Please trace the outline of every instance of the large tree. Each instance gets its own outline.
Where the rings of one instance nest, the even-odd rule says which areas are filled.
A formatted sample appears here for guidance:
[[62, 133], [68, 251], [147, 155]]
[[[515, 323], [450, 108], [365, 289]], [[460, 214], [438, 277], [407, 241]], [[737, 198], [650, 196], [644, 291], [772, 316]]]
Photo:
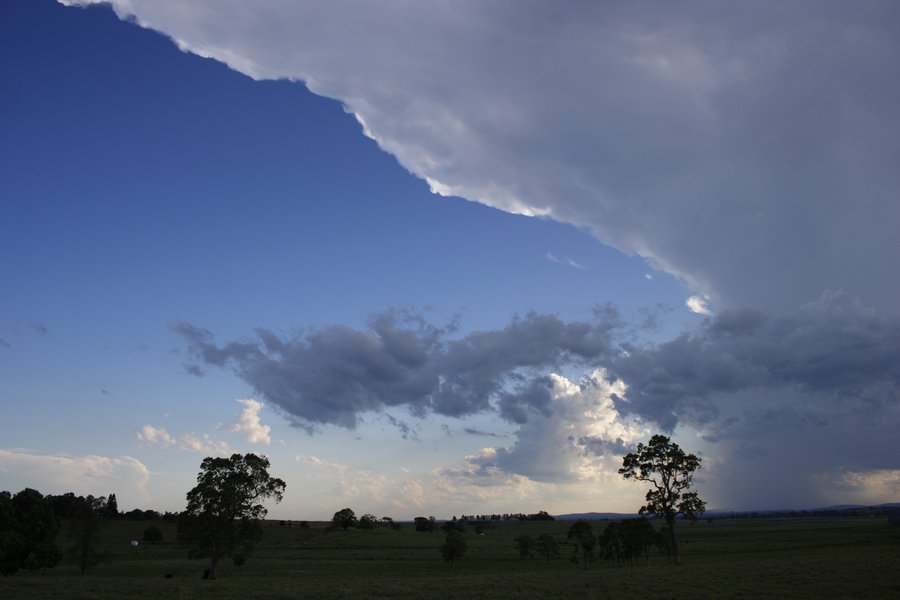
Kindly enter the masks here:
[[55, 540], [60, 527], [60, 523], [51, 506], [37, 490], [26, 488], [13, 496], [7, 492], [0, 493], [0, 571], [4, 576], [14, 573], [21, 568], [30, 569], [55, 566], [60, 561], [61, 553], [56, 545]]
[[97, 564], [96, 547], [98, 542], [99, 520], [98, 513], [106, 513], [107, 504], [105, 499], [89, 495], [85, 498], [78, 497], [71, 517], [69, 534], [72, 540], [72, 544], [69, 550], [71, 560], [79, 567], [80, 573], [83, 577], [87, 570]]
[[588, 561], [593, 559], [593, 551], [596, 545], [596, 538], [594, 538], [592, 525], [587, 521], [582, 519], [573, 524], [568, 531], [567, 536], [572, 542], [574, 546], [574, 552], [573, 559], [576, 563], [580, 552], [585, 567], [587, 567]]
[[668, 529], [673, 562], [680, 565], [680, 560], [675, 531], [675, 521], [679, 514], [694, 521], [705, 509], [705, 502], [701, 500], [696, 492], [691, 491], [693, 473], [700, 468], [700, 459], [693, 454], [687, 454], [667, 436], [654, 435], [647, 445], [639, 443], [636, 452], [627, 454], [623, 460], [623, 467], [618, 471], [627, 479], [633, 479], [650, 483], [652, 487], [646, 494], [646, 504], [640, 508], [640, 514], [656, 516], [664, 519]]
[[208, 572], [208, 579], [215, 579], [217, 566], [222, 558], [232, 555], [238, 550], [246, 554], [261, 537], [262, 531], [259, 521], [268, 513], [262, 502], [272, 497], [277, 503], [281, 501], [286, 484], [283, 480], [270, 476], [268, 470], [270, 464], [267, 458], [248, 453], [244, 455], [234, 454], [229, 458], [204, 458], [197, 480], [198, 484], [187, 495], [187, 508], [180, 514], [178, 526], [178, 540], [191, 546], [191, 555], [197, 557], [209, 557], [211, 562]]
[[333, 514], [332, 523], [335, 527], [339, 527], [346, 531], [348, 528], [357, 526], [358, 520], [353, 510], [349, 508], [344, 508]]

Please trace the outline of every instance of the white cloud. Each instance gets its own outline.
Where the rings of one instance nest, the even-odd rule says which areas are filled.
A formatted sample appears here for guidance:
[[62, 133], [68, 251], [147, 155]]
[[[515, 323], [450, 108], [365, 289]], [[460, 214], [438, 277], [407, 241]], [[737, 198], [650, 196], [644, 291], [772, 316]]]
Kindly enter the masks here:
[[244, 406], [243, 410], [236, 416], [236, 422], [226, 426], [227, 430], [241, 433], [248, 442], [253, 443], [261, 443], [267, 445], [271, 444], [271, 439], [270, 435], [271, 427], [267, 425], [262, 425], [260, 419], [259, 414], [260, 410], [264, 407], [263, 403], [253, 399], [236, 400]]
[[587, 376], [577, 384], [560, 375], [552, 375], [551, 401], [545, 414], [531, 416], [515, 433], [516, 441], [511, 447], [488, 447], [478, 455], [466, 458], [467, 466], [456, 474], [467, 477], [485, 477], [489, 480], [499, 477], [504, 482], [511, 474], [537, 482], [568, 482], [606, 480], [618, 480], [617, 470], [621, 465], [621, 458], [636, 441], [647, 436], [647, 429], [623, 419], [615, 407], [612, 398], [624, 395], [626, 385], [620, 380], [610, 382], [606, 373], [601, 369]]
[[213, 440], [208, 434], [197, 435], [193, 432], [183, 435], [178, 440], [162, 428], [157, 428], [151, 425], [145, 425], [139, 431], [136, 436], [139, 441], [165, 448], [177, 445], [179, 449], [206, 455], [228, 456], [234, 452], [227, 443]]
[[143, 426], [136, 435], [138, 440], [151, 444], [166, 447], [177, 444], [176, 439], [163, 428], [157, 428], [149, 424]]
[[14, 492], [29, 486], [43, 493], [59, 494], [71, 491], [79, 495], [89, 494], [97, 496], [115, 493], [120, 507], [135, 507], [150, 508], [151, 500], [147, 487], [151, 473], [141, 461], [131, 456], [111, 457], [92, 455], [81, 456], [59, 455], [44, 455], [31, 452], [15, 451], [0, 449], [0, 471], [5, 489]]
[[[898, 67], [900, 8], [893, 2], [840, 3], [760, 1], [722, 8], [700, 3], [559, 3], [461, 1], [446, 4], [343, 1], [302, 3], [279, 0], [111, 0], [117, 13], [171, 36], [182, 49], [215, 58], [253, 77], [301, 79], [316, 93], [341, 100], [382, 148], [441, 195], [457, 195], [518, 214], [541, 215], [582, 227], [623, 252], [645, 256], [654, 267], [678, 276], [725, 308], [745, 305], [785, 309], [816, 297], [825, 289], [840, 287], [881, 310], [897, 310], [900, 287], [888, 261], [873, 261], [871, 257], [900, 255], [900, 238], [893, 229], [900, 220], [900, 172], [891, 159], [900, 153], [900, 81], [895, 76]], [[66, 4], [88, 4], [99, 0], [59, 0]]]
[[586, 270], [588, 268], [585, 266], [572, 259], [564, 257], [559, 257], [551, 252], [546, 253], [546, 258], [552, 262], [560, 264], [564, 264], [576, 269], [582, 270]]
[[179, 446], [182, 450], [194, 452], [205, 455], [228, 456], [235, 452], [225, 442], [212, 440], [209, 435], [204, 433], [201, 437], [192, 432], [183, 436], [179, 442]]
[[685, 303], [689, 310], [694, 313], [709, 316], [713, 314], [709, 304], [709, 298], [707, 297], [697, 295], [693, 295], [688, 298]]

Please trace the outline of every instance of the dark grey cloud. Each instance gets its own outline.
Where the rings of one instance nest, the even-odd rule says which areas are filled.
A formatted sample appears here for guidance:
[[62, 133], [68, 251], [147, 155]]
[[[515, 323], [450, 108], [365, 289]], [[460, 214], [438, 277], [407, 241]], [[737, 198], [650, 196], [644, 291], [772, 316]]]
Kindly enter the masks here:
[[587, 366], [612, 353], [612, 332], [617, 326], [615, 312], [602, 307], [591, 322], [564, 322], [554, 315], [531, 313], [514, 319], [502, 329], [455, 336], [456, 324], [440, 327], [427, 323], [420, 314], [391, 310], [373, 316], [364, 331], [337, 324], [284, 337], [259, 328], [254, 339], [217, 345], [212, 332], [181, 321], [171, 328], [186, 341], [191, 362], [187, 366], [190, 373], [200, 376], [203, 367], [229, 368], [293, 420], [295, 424], [310, 430], [320, 423], [355, 428], [362, 414], [402, 406], [419, 417], [429, 413], [458, 417], [495, 410], [494, 402], [499, 403], [501, 417], [524, 423], [532, 413], [548, 413], [547, 398], [541, 398], [541, 374], [569, 365]]
[[614, 400], [619, 413], [652, 422], [670, 432], [681, 424], [699, 430], [710, 458], [723, 464], [710, 488], [723, 505], [751, 508], [770, 508], [827, 503], [834, 474], [900, 469], [900, 436], [896, 436], [896, 425], [900, 420], [900, 319], [875, 312], [841, 293], [831, 293], [792, 312], [772, 313], [754, 310], [728, 311], [708, 320], [700, 329], [655, 346], [629, 349], [629, 354], [614, 361], [613, 371], [629, 386], [626, 394]]
[[401, 419], [399, 419], [389, 414], [384, 414], [385, 417], [391, 425], [397, 429], [402, 439], [417, 441], [419, 440], [418, 434], [413, 426]]
[[815, 396], [822, 411], [803, 410], [799, 416], [797, 405], [788, 404], [760, 411], [758, 402], [748, 404], [744, 411], [768, 429], [779, 423], [787, 430], [806, 421], [812, 424], [864, 407], [872, 409], [897, 403], [900, 386], [900, 318], [880, 314], [841, 293], [827, 293], [817, 301], [790, 312], [773, 314], [755, 310], [726, 311], [706, 322], [699, 330], [681, 335], [670, 341], [645, 348], [630, 347], [628, 355], [615, 361], [613, 371], [629, 385], [627, 397], [617, 402], [617, 408], [625, 414], [634, 413], [659, 424], [669, 431], [681, 420], [693, 425], [702, 426], [718, 417], [723, 407], [721, 399], [741, 392], [757, 390], [764, 394], [773, 389], [791, 390], [795, 396]]
[[486, 437], [497, 438], [504, 438], [508, 437], [507, 435], [486, 431], [479, 429], [470, 427], [466, 427], [463, 431], [469, 435]]

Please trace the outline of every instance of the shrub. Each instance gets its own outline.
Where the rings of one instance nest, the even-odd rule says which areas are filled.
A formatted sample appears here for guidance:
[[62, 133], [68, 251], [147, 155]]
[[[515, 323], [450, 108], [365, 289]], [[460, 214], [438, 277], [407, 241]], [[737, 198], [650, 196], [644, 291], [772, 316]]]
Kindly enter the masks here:
[[143, 538], [144, 542], [154, 543], [162, 540], [163, 536], [162, 532], [158, 527], [154, 526], [150, 526], [144, 531]]

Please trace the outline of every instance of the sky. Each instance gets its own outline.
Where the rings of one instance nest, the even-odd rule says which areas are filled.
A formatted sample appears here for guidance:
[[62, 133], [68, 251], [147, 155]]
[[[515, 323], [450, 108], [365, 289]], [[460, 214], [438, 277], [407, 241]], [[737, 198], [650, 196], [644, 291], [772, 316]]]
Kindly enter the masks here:
[[117, 496], [120, 509], [182, 510], [204, 456], [262, 452], [288, 487], [282, 504], [269, 506], [272, 518], [326, 519], [342, 508], [396, 518], [506, 512], [635, 512], [646, 490], [616, 473], [624, 454], [661, 432], [704, 461], [694, 483], [711, 508], [748, 510], [891, 502], [900, 500], [900, 234], [900, 37], [900, 6], [893, 2], [436, 2], [237, 0], [6, 0], [0, 8], [0, 488]]

